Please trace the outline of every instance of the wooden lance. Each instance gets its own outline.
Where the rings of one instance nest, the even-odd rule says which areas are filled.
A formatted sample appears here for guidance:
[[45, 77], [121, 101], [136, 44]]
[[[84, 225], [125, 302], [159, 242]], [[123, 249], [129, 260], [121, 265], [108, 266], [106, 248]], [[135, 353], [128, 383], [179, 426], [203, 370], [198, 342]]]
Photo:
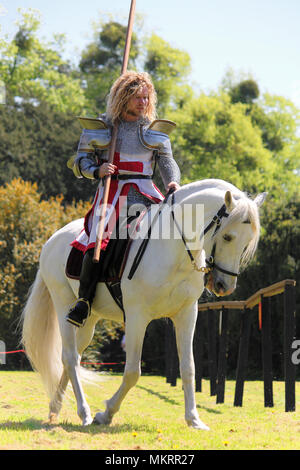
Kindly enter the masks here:
[[[105, 226], [105, 221], [107, 209], [107, 205], [110, 186], [111, 180], [111, 175], [107, 175], [105, 178], [103, 198], [100, 217], [97, 232], [96, 242], [94, 250], [93, 261], [94, 263], [98, 263], [100, 258], [101, 247]], [[128, 61], [129, 57], [133, 26], [135, 9], [136, 0], [131, 0], [131, 4], [128, 22], [127, 32], [121, 72], [122, 76], [127, 70]], [[116, 145], [118, 130], [118, 123], [116, 122], [113, 128], [111, 142], [109, 150], [108, 162], [113, 164]]]

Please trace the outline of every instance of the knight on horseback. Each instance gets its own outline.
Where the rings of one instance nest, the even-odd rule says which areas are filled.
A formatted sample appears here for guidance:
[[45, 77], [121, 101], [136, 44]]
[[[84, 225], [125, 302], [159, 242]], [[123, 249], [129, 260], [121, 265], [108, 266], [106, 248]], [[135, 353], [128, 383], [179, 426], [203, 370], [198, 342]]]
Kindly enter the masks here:
[[[105, 176], [111, 175], [111, 184], [109, 189], [108, 206], [105, 223], [106, 227], [105, 236], [102, 241], [101, 250], [105, 251], [111, 238], [113, 230], [119, 215], [121, 220], [121, 205], [126, 201], [127, 213], [133, 214], [132, 208], [138, 213], [142, 207], [148, 207], [154, 203], [159, 203], [165, 198], [153, 182], [153, 161], [157, 163], [166, 191], [180, 188], [180, 170], [173, 157], [169, 135], [176, 125], [171, 121], [156, 119], [156, 92], [149, 74], [129, 71], [119, 77], [112, 86], [108, 99], [106, 113], [98, 119], [81, 118], [83, 130], [76, 155], [68, 165], [73, 171], [76, 177], [100, 180], [92, 207], [85, 217], [84, 229], [70, 245], [83, 252], [84, 256], [80, 276], [78, 299], [67, 315], [66, 320], [77, 327], [83, 326], [90, 312], [97, 285], [98, 264], [93, 262], [93, 252], [96, 240], [96, 229], [99, 222], [100, 212], [103, 197]], [[113, 163], [107, 163], [112, 128], [118, 121], [118, 134]]]

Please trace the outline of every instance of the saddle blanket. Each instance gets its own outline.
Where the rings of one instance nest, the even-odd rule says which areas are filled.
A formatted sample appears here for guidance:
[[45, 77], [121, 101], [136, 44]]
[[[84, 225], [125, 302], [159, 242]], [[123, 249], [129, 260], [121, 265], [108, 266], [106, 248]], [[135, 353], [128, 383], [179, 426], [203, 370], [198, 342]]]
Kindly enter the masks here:
[[[129, 252], [132, 239], [126, 239], [124, 240], [110, 240], [106, 250], [101, 252], [98, 272], [98, 282], [111, 282], [118, 281], [121, 279]], [[80, 274], [84, 255], [83, 252], [72, 246], [66, 265], [66, 273], [67, 277], [78, 280], [80, 279]]]

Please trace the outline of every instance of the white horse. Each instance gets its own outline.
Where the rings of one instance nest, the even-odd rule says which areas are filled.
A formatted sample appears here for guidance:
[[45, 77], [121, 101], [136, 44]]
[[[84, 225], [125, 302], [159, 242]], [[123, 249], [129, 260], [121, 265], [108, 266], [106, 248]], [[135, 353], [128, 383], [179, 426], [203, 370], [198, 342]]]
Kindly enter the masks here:
[[[141, 372], [140, 365], [143, 341], [147, 325], [154, 319], [165, 317], [171, 318], [175, 326], [181, 376], [183, 384], [185, 404], [185, 419], [188, 425], [198, 429], [209, 429], [200, 419], [196, 408], [194, 388], [194, 364], [192, 348], [195, 324], [197, 317], [197, 302], [204, 288], [204, 273], [200, 267], [205, 265], [205, 253], [212, 268], [205, 286], [217, 295], [228, 295], [235, 289], [239, 265], [252, 257], [256, 249], [260, 229], [258, 209], [265, 197], [265, 192], [252, 200], [234, 186], [222, 180], [204, 180], [183, 186], [173, 194], [178, 208], [188, 203], [192, 209], [204, 204], [204, 226], [206, 230], [203, 237], [203, 227], [197, 226], [193, 233], [181, 233], [185, 239], [189, 238], [187, 245], [202, 238], [204, 251], [200, 249], [188, 251], [180, 236], [169, 239], [150, 239], [143, 257], [132, 279], [128, 280], [128, 274], [141, 243], [139, 239], [133, 241], [121, 283], [126, 320], [126, 363], [122, 383], [117, 391], [106, 403], [106, 411], [95, 414], [94, 423], [109, 424], [129, 390], [136, 384]], [[100, 318], [123, 322], [123, 313], [112, 298], [105, 284], [98, 284], [91, 314], [83, 327], [78, 329], [67, 322], [65, 318], [71, 304], [77, 299], [78, 281], [66, 278], [65, 269], [70, 249], [70, 243], [82, 229], [83, 223], [81, 219], [72, 222], [55, 233], [43, 247], [40, 258], [40, 266], [23, 313], [23, 343], [32, 365], [41, 375], [50, 399], [50, 419], [59, 414], [66, 386], [70, 379], [77, 402], [77, 412], [84, 426], [93, 422], [90, 410], [84, 395], [79, 375], [81, 355], [92, 339], [95, 325]], [[170, 218], [170, 200], [162, 206], [160, 221], [162, 225], [173, 223], [182, 232], [182, 219], [175, 210], [173, 222]], [[222, 206], [226, 213], [214, 219]]]

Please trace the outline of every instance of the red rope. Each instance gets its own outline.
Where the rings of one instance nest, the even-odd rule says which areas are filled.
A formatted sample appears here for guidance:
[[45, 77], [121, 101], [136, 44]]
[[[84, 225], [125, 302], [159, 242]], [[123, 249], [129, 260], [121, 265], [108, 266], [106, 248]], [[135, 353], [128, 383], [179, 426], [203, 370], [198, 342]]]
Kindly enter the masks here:
[[[121, 365], [126, 363], [124, 362], [119, 363], [115, 362], [108, 363], [94, 362], [81, 362], [81, 364], [90, 365]], [[21, 352], [26, 353], [25, 350], [21, 349], [19, 350], [11, 351], [7, 351], [1, 352], [0, 350], [0, 354], [10, 354], [17, 353]]]
[[25, 350], [21, 349], [20, 350], [12, 351], [7, 351], [1, 352], [0, 350], [0, 354], [11, 354], [20, 352], [24, 352], [25, 354]]
[[125, 362], [118, 363], [114, 362], [110, 363], [91, 362], [81, 362], [81, 364], [94, 365], [118, 365], [123, 364], [124, 366]]

